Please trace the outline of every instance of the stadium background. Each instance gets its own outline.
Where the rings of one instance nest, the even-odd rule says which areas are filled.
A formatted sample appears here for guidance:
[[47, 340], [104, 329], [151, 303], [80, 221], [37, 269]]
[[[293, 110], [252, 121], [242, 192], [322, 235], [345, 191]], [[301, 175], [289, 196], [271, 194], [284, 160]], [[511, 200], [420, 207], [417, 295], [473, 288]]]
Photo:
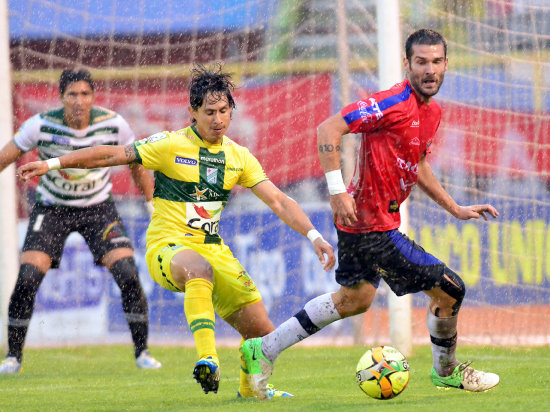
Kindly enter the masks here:
[[[342, 27], [337, 25], [337, 0], [239, 0], [142, 2], [94, 0], [8, 0], [15, 129], [30, 115], [58, 105], [57, 80], [61, 69], [76, 63], [89, 67], [98, 82], [97, 103], [121, 112], [140, 139], [163, 129], [179, 129], [188, 122], [186, 85], [192, 61], [208, 64], [223, 60], [238, 82], [237, 109], [228, 135], [251, 149], [273, 181], [302, 204], [326, 238], [335, 245], [324, 179], [316, 156], [315, 127], [346, 102], [344, 96], [354, 100], [378, 90], [376, 0], [346, 1], [344, 32], [349, 59], [342, 61]], [[464, 276], [468, 289], [459, 327], [461, 342], [492, 344], [549, 344], [550, 253], [549, 184], [550, 157], [549, 84], [550, 4], [543, 0], [414, 0], [401, 3], [401, 39], [416, 28], [429, 27], [442, 32], [449, 41], [449, 71], [437, 99], [443, 107], [443, 120], [429, 158], [436, 174], [459, 203], [493, 203], [502, 214], [495, 222], [457, 222], [416, 189], [409, 202], [412, 237]], [[323, 274], [307, 241], [284, 226], [248, 191], [235, 191], [222, 220], [221, 234], [258, 284], [275, 325], [294, 313], [308, 298], [337, 288], [331, 272]], [[93, 265], [92, 258], [81, 238], [70, 237], [60, 269], [50, 272], [41, 286], [28, 338], [29, 345], [59, 345], [85, 343], [126, 342], [129, 337], [114, 282], [106, 271]], [[148, 220], [142, 200], [124, 168], [116, 168], [113, 179], [115, 197], [136, 245], [137, 257], [151, 310], [151, 343], [184, 343], [192, 341], [183, 314], [183, 296], [164, 291], [150, 280], [144, 261], [144, 233]], [[316, 341], [347, 344], [358, 337], [366, 343], [388, 343], [386, 299], [382, 288], [372, 310], [358, 325], [349, 320], [330, 326]], [[413, 300], [413, 342], [426, 344], [425, 297], [418, 295]], [[35, 184], [19, 187], [19, 242], [23, 239]], [[223, 322], [218, 322], [217, 339], [237, 337]], [[34, 159], [32, 152], [21, 161]]]

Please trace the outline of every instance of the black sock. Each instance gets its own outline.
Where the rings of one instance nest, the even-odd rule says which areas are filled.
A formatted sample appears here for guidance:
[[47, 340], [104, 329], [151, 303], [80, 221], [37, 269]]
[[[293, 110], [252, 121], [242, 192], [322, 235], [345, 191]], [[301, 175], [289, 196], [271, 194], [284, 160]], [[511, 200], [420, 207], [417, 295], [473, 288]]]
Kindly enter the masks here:
[[33, 311], [35, 299], [38, 289], [45, 275], [42, 271], [35, 266], [30, 264], [21, 264], [15, 287], [10, 299], [8, 311], [8, 357], [16, 357], [19, 362], [21, 362], [24, 343]]
[[140, 355], [143, 350], [147, 349], [148, 331], [148, 310], [146, 298], [143, 290], [139, 281], [138, 271], [133, 257], [128, 257], [117, 260], [111, 267], [110, 270], [121, 291], [122, 303], [122, 307], [129, 326], [134, 344], [134, 350], [136, 359]]

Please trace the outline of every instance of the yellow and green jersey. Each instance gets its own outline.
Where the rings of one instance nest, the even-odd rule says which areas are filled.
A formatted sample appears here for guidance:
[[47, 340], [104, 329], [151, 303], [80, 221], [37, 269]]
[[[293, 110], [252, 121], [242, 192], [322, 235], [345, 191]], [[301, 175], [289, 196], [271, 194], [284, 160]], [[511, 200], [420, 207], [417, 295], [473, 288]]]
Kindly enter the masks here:
[[224, 136], [221, 144], [210, 144], [202, 139], [193, 125], [178, 131], [158, 133], [134, 143], [137, 161], [148, 169], [154, 170], [155, 180], [154, 203], [155, 210], [147, 232], [147, 248], [152, 247], [160, 242], [177, 244], [184, 242], [221, 244], [221, 239], [218, 233], [220, 217], [232, 189], [236, 184], [248, 188], [268, 179], [258, 161], [245, 147], [241, 146]]

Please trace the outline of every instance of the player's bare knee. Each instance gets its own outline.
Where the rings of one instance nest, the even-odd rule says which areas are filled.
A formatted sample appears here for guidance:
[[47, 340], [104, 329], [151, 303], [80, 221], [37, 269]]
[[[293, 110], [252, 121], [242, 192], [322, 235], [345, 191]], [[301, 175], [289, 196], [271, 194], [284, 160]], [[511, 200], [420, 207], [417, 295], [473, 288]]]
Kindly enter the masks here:
[[370, 297], [370, 293], [363, 288], [345, 288], [343, 287], [333, 294], [333, 298], [334, 304], [339, 314], [343, 317], [347, 317], [363, 313], [369, 309], [373, 299]]
[[176, 282], [180, 287], [184, 286], [186, 282], [192, 279], [201, 278], [213, 283], [213, 269], [210, 263], [203, 257], [191, 250], [184, 250], [174, 256], [171, 262], [171, 268], [172, 276]]
[[188, 279], [201, 278], [213, 282], [213, 269], [208, 261], [204, 260], [204, 262], [199, 263], [201, 264], [194, 265], [188, 268]]

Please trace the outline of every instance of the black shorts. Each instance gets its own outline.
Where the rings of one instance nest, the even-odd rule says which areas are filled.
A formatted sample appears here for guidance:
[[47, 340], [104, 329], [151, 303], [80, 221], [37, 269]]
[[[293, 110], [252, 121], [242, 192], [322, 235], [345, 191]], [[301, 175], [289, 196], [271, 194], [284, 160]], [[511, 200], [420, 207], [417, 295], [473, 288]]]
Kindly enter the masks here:
[[97, 205], [86, 207], [75, 207], [56, 205], [45, 206], [37, 203], [33, 207], [31, 214], [24, 244], [23, 251], [29, 251], [34, 250], [44, 252], [52, 258], [52, 268], [58, 268], [66, 240], [70, 233], [77, 232], [83, 236], [94, 257], [95, 265], [101, 264], [101, 260], [106, 253], [117, 248], [132, 248], [132, 244], [126, 233], [122, 220], [113, 202], [108, 201]]
[[430, 254], [425, 252], [423, 248], [397, 230], [354, 234], [337, 230], [338, 238], [338, 257], [339, 265], [336, 271], [336, 282], [343, 286], [350, 287], [363, 280], [367, 281], [377, 287], [382, 277], [397, 296], [401, 296], [406, 294], [429, 290], [439, 285], [446, 265]]

